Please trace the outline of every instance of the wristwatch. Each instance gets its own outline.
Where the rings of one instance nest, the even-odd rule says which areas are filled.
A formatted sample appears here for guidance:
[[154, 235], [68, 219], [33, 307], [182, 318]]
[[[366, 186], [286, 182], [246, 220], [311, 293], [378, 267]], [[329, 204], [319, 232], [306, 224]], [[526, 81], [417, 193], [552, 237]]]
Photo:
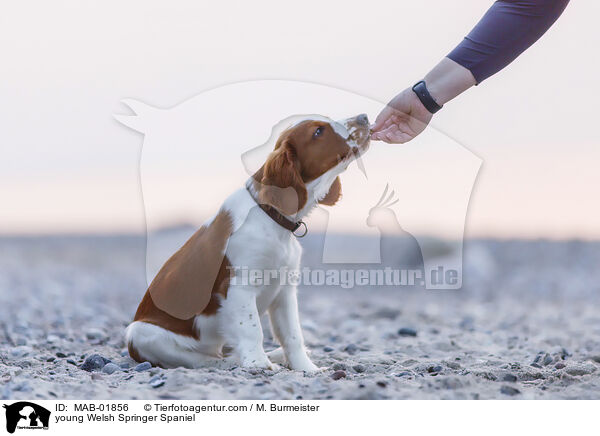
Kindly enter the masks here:
[[433, 98], [427, 89], [425, 81], [421, 80], [414, 85], [412, 89], [415, 93], [421, 102], [429, 112], [433, 114], [440, 110], [444, 106], [440, 106]]

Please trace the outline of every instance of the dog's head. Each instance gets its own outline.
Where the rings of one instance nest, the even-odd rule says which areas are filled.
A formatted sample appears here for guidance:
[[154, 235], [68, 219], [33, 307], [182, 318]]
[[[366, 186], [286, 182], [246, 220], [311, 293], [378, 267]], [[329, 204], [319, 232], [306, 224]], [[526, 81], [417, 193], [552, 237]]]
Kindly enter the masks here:
[[284, 214], [291, 215], [302, 209], [310, 201], [317, 201], [322, 204], [331, 205], [335, 204], [341, 195], [341, 184], [338, 177], [352, 162], [367, 151], [369, 144], [369, 123], [366, 114], [361, 115], [339, 121], [334, 121], [324, 117], [313, 117], [300, 121], [283, 132], [277, 140], [274, 151], [270, 154], [262, 168], [254, 175], [259, 201], [277, 208]]

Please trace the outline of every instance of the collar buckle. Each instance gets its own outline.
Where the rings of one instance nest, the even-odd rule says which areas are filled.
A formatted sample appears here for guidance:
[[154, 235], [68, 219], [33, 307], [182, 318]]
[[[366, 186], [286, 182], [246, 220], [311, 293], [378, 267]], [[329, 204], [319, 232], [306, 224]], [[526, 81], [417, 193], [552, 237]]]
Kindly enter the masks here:
[[[300, 220], [296, 223], [296, 227], [295, 228], [292, 232], [297, 238], [303, 238], [308, 232], [307, 226], [305, 222]], [[297, 234], [296, 232], [302, 225], [304, 227], [303, 230], [304, 231], [300, 234]]]

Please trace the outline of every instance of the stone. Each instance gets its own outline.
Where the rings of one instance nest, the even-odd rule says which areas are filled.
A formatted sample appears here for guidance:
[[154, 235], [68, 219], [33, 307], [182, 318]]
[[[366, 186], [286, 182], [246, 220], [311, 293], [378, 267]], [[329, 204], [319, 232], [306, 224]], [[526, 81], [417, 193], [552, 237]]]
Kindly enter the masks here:
[[395, 309], [386, 308], [382, 308], [378, 310], [372, 315], [376, 318], [386, 319], [393, 320], [397, 318], [400, 314], [401, 313], [399, 310]]
[[98, 371], [102, 369], [106, 364], [110, 362], [110, 360], [105, 358], [98, 354], [93, 354], [88, 356], [80, 367], [83, 370], [89, 372]]
[[415, 329], [407, 327], [403, 327], [398, 330], [398, 335], [402, 336], [403, 337], [415, 337], [417, 336], [417, 332]]
[[348, 344], [344, 349], [345, 352], [351, 355], [357, 354], [355, 353], [358, 352], [358, 347], [354, 344]]
[[89, 340], [101, 340], [105, 338], [106, 338], [106, 334], [101, 330], [99, 329], [93, 328], [86, 331], [86, 338]]
[[458, 377], [445, 377], [447, 378], [443, 378], [439, 379], [439, 382], [442, 387], [449, 390], [453, 390], [461, 388], [464, 385]]
[[432, 365], [427, 368], [427, 372], [433, 375], [437, 375], [439, 373], [443, 370], [442, 366], [438, 365]]
[[150, 362], [144, 362], [135, 366], [134, 369], [136, 372], [140, 372], [144, 371], [149, 370], [152, 366]]
[[160, 387], [164, 385], [165, 383], [165, 379], [164, 379], [160, 376], [157, 375], [153, 377], [148, 382], [151, 387], [155, 389]]
[[510, 386], [505, 385], [501, 387], [500, 392], [505, 395], [512, 396], [513, 396], [517, 395], [521, 393], [518, 389], [515, 388]]
[[597, 363], [600, 363], [600, 355], [594, 355], [590, 357], [590, 361], [591, 360]]
[[474, 318], [470, 316], [466, 316], [468, 317], [465, 317], [460, 321], [459, 326], [460, 328], [469, 331], [474, 331], [475, 327]]
[[596, 368], [591, 364], [582, 364], [580, 365], [568, 366], [565, 370], [566, 373], [572, 376], [581, 376], [590, 374], [594, 372], [595, 372]]
[[102, 368], [102, 372], [106, 374], [112, 374], [117, 371], [120, 371], [120, 367], [115, 364], [111, 362], [109, 362]]
[[11, 349], [10, 352], [11, 357], [20, 358], [27, 356], [33, 351], [30, 347], [26, 346], [19, 346]]
[[366, 367], [364, 365], [358, 364], [356, 365], [355, 365], [351, 368], [357, 373], [363, 373], [366, 371]]
[[334, 380], [338, 380], [344, 378], [346, 378], [346, 374], [345, 371], [341, 370], [337, 370], [339, 371], [335, 371], [332, 375], [331, 373], [331, 378]]

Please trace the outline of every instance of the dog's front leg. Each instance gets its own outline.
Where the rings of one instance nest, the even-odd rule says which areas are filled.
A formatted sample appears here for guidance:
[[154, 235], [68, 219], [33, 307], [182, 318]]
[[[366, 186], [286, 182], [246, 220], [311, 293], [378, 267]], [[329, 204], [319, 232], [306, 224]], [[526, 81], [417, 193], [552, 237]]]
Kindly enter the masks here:
[[308, 356], [304, 345], [304, 341], [300, 325], [297, 300], [297, 288], [290, 286], [282, 288], [277, 296], [271, 304], [269, 308], [269, 313], [273, 334], [282, 346], [286, 361], [291, 369], [301, 371], [315, 372], [319, 368], [312, 362]]
[[256, 291], [253, 287], [233, 286], [228, 289], [227, 299], [223, 300], [223, 305], [220, 312], [223, 321], [222, 328], [226, 343], [232, 347], [234, 355], [239, 359], [239, 363], [244, 367], [274, 368], [263, 349], [263, 333], [256, 303]]

